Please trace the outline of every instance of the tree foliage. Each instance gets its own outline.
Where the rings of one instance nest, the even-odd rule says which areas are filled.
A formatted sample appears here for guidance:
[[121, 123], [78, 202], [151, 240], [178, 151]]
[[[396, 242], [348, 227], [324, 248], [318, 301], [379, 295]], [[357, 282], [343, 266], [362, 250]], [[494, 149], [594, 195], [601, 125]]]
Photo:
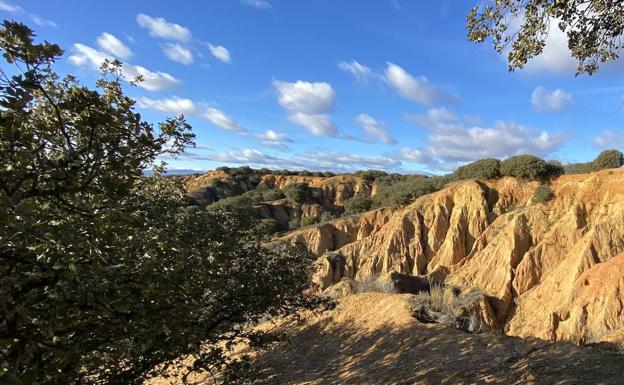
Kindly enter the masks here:
[[467, 16], [466, 26], [469, 40], [481, 43], [490, 37], [495, 50], [501, 54], [506, 53], [510, 70], [524, 67], [529, 60], [543, 52], [547, 36], [553, 28], [559, 28], [567, 37], [568, 47], [572, 55], [577, 61], [577, 73], [594, 74], [599, 68], [600, 64], [618, 59], [622, 43], [621, 37], [624, 31], [624, 3], [616, 0], [498, 0], [488, 4], [474, 7]]
[[622, 167], [624, 164], [624, 156], [621, 151], [617, 150], [607, 150], [600, 153], [594, 161], [592, 162], [594, 171], [597, 171], [605, 169], [618, 168]]
[[550, 187], [550, 186], [543, 184], [539, 186], [538, 186], [534, 192], [532, 199], [533, 203], [544, 203], [549, 201], [554, 197], [554, 193]]
[[496, 159], [487, 158], [489, 159], [482, 159], [465, 165], [460, 167], [453, 173], [453, 177], [458, 180], [467, 179], [495, 179], [500, 177], [500, 161]]
[[180, 179], [159, 176], [145, 178], [142, 170], [153, 167], [157, 156], [178, 154], [193, 141], [193, 135], [183, 117], [169, 119], [155, 128], [134, 111], [134, 101], [123, 94], [120, 62], [107, 62], [94, 90], [81, 85], [74, 77], [59, 78], [51, 67], [63, 51], [52, 43], [35, 44], [32, 31], [24, 25], [5, 21], [0, 32], [0, 47], [6, 62], [15, 65], [14, 75], [0, 72], [0, 285], [0, 382], [10, 384], [139, 384], [172, 360], [190, 353], [195, 359], [191, 369], [213, 370], [228, 362], [222, 350], [238, 339], [249, 337], [243, 326], [264, 316], [286, 314], [315, 301], [300, 294], [308, 287], [311, 257], [300, 249], [264, 249], [250, 237], [252, 224], [241, 212], [209, 211], [190, 205]]
[[344, 202], [345, 214], [349, 215], [352, 214], [356, 214], [368, 211], [373, 207], [374, 201], [372, 197], [362, 195], [358, 195], [349, 199]]
[[530, 180], [536, 180], [548, 176], [549, 169], [548, 165], [544, 160], [532, 155], [517, 155], [506, 159], [501, 162], [501, 167], [500, 171], [502, 176], [508, 176]]
[[294, 183], [287, 186], [283, 189], [283, 193], [292, 204], [301, 204], [305, 202], [308, 198], [310, 192], [309, 187], [307, 183]]

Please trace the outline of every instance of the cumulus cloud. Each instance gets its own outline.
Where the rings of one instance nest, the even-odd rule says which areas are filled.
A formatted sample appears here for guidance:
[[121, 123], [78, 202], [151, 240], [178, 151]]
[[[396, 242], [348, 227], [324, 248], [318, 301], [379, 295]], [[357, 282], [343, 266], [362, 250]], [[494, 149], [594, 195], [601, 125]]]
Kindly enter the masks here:
[[549, 72], [557, 74], [568, 74], [575, 73], [577, 62], [572, 56], [567, 44], [567, 35], [558, 28], [559, 20], [555, 18], [551, 18], [549, 32], [546, 38], [544, 49], [541, 54], [531, 59], [525, 67], [530, 72]]
[[[181, 82], [168, 73], [151, 71], [141, 66], [124, 63], [122, 70], [123, 77], [127, 80], [133, 80], [139, 75], [144, 79], [137, 85], [149, 91], [161, 91], [179, 86]], [[74, 53], [69, 57], [69, 61], [76, 66], [85, 66], [98, 71], [105, 59], [113, 59], [108, 54], [83, 44], [78, 43], [73, 45]]]
[[137, 99], [138, 105], [143, 108], [147, 108], [168, 114], [183, 114], [190, 115], [196, 113], [196, 107], [194, 102], [190, 99], [173, 97], [174, 98], [156, 99], [152, 99], [145, 97], [141, 97]]
[[[426, 114], [410, 118], [412, 121], [429, 131], [426, 139], [427, 143], [426, 147], [418, 150], [427, 161], [447, 169], [452, 169], [464, 163], [487, 157], [504, 158], [514, 155], [526, 153], [544, 156], [558, 148], [562, 144], [564, 137], [543, 131], [534, 131], [514, 122], [507, 122], [499, 121], [488, 127], [476, 126], [469, 126], [458, 119], [454, 114], [443, 108], [429, 110]], [[407, 152], [403, 154], [406, 160], [415, 153]], [[421, 155], [415, 155], [414, 159], [418, 159]]]
[[271, 4], [268, 1], [264, 0], [241, 0], [241, 3], [255, 8], [258, 9], [264, 10], [269, 9], [271, 8]]
[[141, 13], [137, 15], [136, 20], [140, 27], [147, 29], [152, 37], [153, 37], [171, 40], [185, 41], [189, 41], [192, 36], [191, 31], [187, 28], [178, 24], [169, 22], [165, 19], [161, 17], [152, 17], [145, 14]]
[[246, 129], [233, 119], [222, 111], [218, 109], [211, 107], [207, 107], [201, 116], [209, 121], [213, 124], [221, 128], [232, 131], [241, 132], [247, 131]]
[[406, 147], [399, 150], [399, 154], [401, 158], [409, 162], [420, 163], [424, 163], [426, 160], [426, 156], [423, 151], [416, 149], [408, 148]]
[[303, 81], [299, 81], [291, 83], [282, 81], [274, 81], [273, 84], [278, 93], [278, 101], [280, 105], [288, 111], [289, 119], [294, 123], [306, 128], [312, 135], [319, 136], [335, 136], [337, 132], [337, 126], [331, 121], [330, 114], [334, 110], [335, 97], [335, 92], [330, 84], [323, 82], [318, 82], [314, 83]]
[[132, 51], [125, 45], [116, 37], [108, 32], [103, 32], [97, 39], [97, 43], [100, 48], [106, 52], [120, 59], [129, 59], [132, 55]]
[[[174, 97], [159, 99], [153, 99], [145, 97], [139, 97], [137, 100], [139, 107], [146, 108], [161, 112], [167, 114], [182, 114], [194, 116], [207, 120], [216, 126], [227, 130], [241, 133], [246, 131], [246, 128], [244, 127], [231, 117], [221, 110], [210, 106], [198, 106], [191, 99]], [[273, 131], [269, 130], [273, 135], [274, 140], [279, 135]], [[267, 135], [267, 140], [271, 140], [271, 135]]]
[[165, 44], [162, 48], [164, 53], [167, 58], [173, 61], [183, 64], [187, 65], [193, 63], [193, 56], [192, 52], [188, 49], [176, 43]]
[[255, 136], [260, 139], [264, 142], [290, 142], [292, 141], [288, 138], [287, 134], [274, 131], [269, 129], [263, 132], [256, 133]]
[[353, 75], [356, 79], [358, 83], [365, 84], [368, 82], [368, 78], [373, 75], [372, 70], [368, 67], [360, 63], [355, 60], [350, 61], [352, 62], [347, 62], [343, 61], [338, 64], [338, 68]]
[[219, 60], [225, 63], [230, 63], [231, 61], [231, 56], [229, 50], [223, 46], [213, 45], [209, 43], [208, 46], [210, 50], [212, 55]]
[[435, 103], [441, 96], [441, 95], [425, 76], [414, 77], [399, 66], [388, 61], [384, 76], [385, 81], [401, 96], [418, 104], [429, 106]]
[[535, 110], [542, 112], [554, 112], [559, 111], [571, 105], [572, 103], [572, 95], [562, 89], [557, 89], [553, 91], [550, 91], [540, 86], [535, 88], [531, 96], [531, 104]]
[[362, 113], [356, 117], [356, 121], [365, 132], [371, 137], [377, 140], [387, 144], [394, 144], [398, 141], [387, 131], [386, 126], [384, 122], [378, 121], [372, 117], [366, 114]]
[[624, 130], [615, 132], [609, 130], [605, 130], [597, 137], [596, 137], [594, 141], [595, 145], [603, 149], [624, 148]]

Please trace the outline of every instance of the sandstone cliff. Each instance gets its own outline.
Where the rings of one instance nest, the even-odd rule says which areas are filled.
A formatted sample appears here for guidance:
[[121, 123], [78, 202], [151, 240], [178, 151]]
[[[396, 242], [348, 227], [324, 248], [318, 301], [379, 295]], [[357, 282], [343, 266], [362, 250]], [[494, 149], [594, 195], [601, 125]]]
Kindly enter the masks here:
[[394, 211], [383, 209], [363, 214], [358, 218], [337, 220], [331, 223], [294, 232], [278, 240], [282, 242], [303, 242], [319, 256], [320, 274], [318, 280], [325, 287], [345, 278], [362, 281], [393, 271], [426, 276], [465, 288], [479, 288], [488, 295], [498, 324], [510, 335], [531, 336], [554, 340], [571, 340], [580, 342], [621, 341], [624, 337], [624, 170], [607, 170], [592, 174], [563, 176], [550, 182], [555, 197], [547, 203], [533, 203], [531, 197], [538, 184], [507, 178], [487, 182], [465, 181], [420, 198], [407, 207]]

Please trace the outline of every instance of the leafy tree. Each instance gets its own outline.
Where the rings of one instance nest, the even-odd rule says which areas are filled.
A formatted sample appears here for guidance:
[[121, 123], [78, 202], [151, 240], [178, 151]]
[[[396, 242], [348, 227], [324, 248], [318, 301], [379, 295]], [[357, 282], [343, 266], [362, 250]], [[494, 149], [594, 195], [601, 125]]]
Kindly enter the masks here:
[[309, 191], [309, 187], [307, 183], [294, 183], [289, 185], [288, 185], [283, 189], [283, 193], [292, 204], [300, 204], [304, 203], [307, 199]]
[[349, 199], [344, 202], [345, 212], [347, 215], [361, 213], [367, 211], [371, 209], [374, 203], [374, 199], [368, 196], [359, 195]]
[[566, 164], [564, 167], [566, 175], [567, 174], [581, 174], [590, 173], [594, 171], [594, 167], [593, 162], [588, 162], [586, 163], [578, 163]]
[[617, 150], [608, 150], [600, 153], [597, 157], [592, 163], [594, 171], [613, 168], [621, 168], [624, 164], [624, 156], [621, 151]]
[[460, 167], [453, 173], [453, 177], [458, 180], [467, 179], [495, 179], [500, 177], [500, 161], [497, 159], [490, 159], [482, 159], [465, 165]]
[[250, 337], [242, 326], [268, 315], [288, 314], [315, 300], [300, 295], [308, 286], [311, 257], [300, 249], [264, 249], [250, 237], [251, 223], [244, 215], [221, 210], [207, 211], [187, 204], [187, 197], [180, 178], [143, 177], [143, 170], [152, 167], [158, 155], [178, 155], [194, 138], [183, 117], [167, 120], [155, 128], [134, 111], [134, 101], [123, 94], [120, 62], [106, 62], [96, 89], [85, 88], [73, 77], [59, 78], [51, 67], [63, 51], [55, 44], [33, 42], [33, 32], [24, 25], [5, 21], [0, 32], [0, 49], [6, 62], [17, 65], [14, 76], [0, 71], [0, 283], [0, 383], [9, 384], [136, 384], [166, 368], [171, 360], [189, 354], [195, 357], [191, 369], [214, 370], [229, 362], [222, 350], [237, 339]]
[[501, 162], [501, 167], [500, 171], [502, 176], [510, 176], [523, 179], [532, 180], [536, 180], [548, 176], [549, 169], [547, 163], [543, 160], [532, 155], [517, 155], [509, 158]]
[[582, 0], [498, 0], [487, 5], [475, 6], [468, 15], [466, 26], [469, 40], [481, 43], [491, 37], [495, 51], [501, 54], [508, 51], [507, 57], [510, 70], [521, 68], [532, 58], [542, 53], [551, 28], [558, 28], [566, 34], [568, 46], [572, 55], [578, 62], [577, 73], [594, 74], [598, 69], [600, 64], [618, 59], [622, 44], [621, 37], [624, 31], [624, 2], [613, 0], [592, 1]]

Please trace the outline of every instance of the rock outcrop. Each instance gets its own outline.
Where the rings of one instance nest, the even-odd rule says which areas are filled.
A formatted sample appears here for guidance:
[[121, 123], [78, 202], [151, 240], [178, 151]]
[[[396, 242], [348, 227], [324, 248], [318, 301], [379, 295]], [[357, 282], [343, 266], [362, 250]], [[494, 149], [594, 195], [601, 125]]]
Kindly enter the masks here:
[[489, 182], [466, 181], [449, 186], [437, 192], [420, 198], [410, 205], [398, 210], [381, 209], [363, 214], [358, 219], [342, 219], [323, 225], [294, 232], [280, 238], [278, 242], [301, 242], [318, 255], [320, 268], [317, 280], [327, 286], [345, 279], [364, 281], [392, 271], [429, 277], [464, 288], [478, 288], [488, 296], [499, 325], [508, 334], [518, 336], [536, 336], [544, 339], [583, 342], [624, 341], [624, 169], [580, 175], [563, 176], [549, 182], [555, 197], [547, 203], [533, 204], [531, 198], [538, 184], [507, 178]]

